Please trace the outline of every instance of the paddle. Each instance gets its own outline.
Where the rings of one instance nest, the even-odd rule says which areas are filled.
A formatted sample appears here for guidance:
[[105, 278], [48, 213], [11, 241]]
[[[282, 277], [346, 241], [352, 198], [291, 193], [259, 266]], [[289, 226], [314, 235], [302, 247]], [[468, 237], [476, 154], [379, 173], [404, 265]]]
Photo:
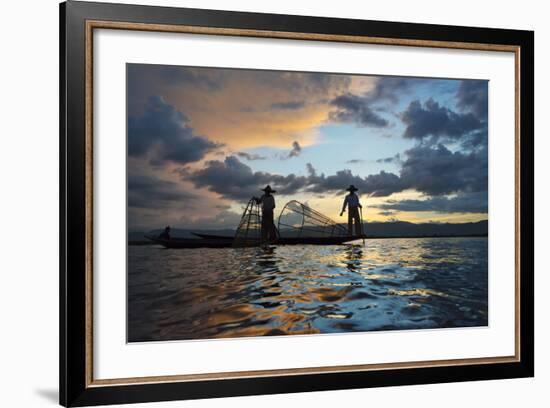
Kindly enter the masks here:
[[365, 246], [365, 239], [364, 226], [363, 222], [362, 207], [358, 207], [360, 208], [360, 214], [361, 228], [361, 232], [362, 236], [363, 246]]

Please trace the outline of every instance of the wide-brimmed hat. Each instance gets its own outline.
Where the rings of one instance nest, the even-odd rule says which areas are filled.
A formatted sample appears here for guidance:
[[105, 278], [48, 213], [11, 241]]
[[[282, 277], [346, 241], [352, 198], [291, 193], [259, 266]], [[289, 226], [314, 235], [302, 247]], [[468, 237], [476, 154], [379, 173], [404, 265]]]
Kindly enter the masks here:
[[267, 185], [264, 189], [261, 190], [267, 193], [275, 193], [276, 191], [277, 190], [273, 190], [270, 186], [271, 185]]
[[353, 184], [349, 186], [346, 190], [346, 191], [355, 192], [353, 191], [358, 191], [358, 190]]

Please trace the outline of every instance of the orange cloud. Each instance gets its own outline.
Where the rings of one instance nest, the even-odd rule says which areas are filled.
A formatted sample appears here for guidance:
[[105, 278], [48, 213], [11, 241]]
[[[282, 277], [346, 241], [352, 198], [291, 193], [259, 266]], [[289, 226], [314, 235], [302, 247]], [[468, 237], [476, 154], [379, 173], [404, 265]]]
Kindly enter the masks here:
[[367, 77], [355, 78], [339, 75], [325, 75], [317, 77], [304, 73], [286, 73], [232, 70], [224, 74], [221, 88], [206, 90], [202, 87], [192, 86], [172, 87], [165, 92], [166, 99], [190, 118], [197, 133], [215, 141], [223, 143], [233, 149], [239, 149], [263, 146], [286, 148], [295, 140], [306, 147], [316, 141], [318, 127], [327, 120], [330, 108], [329, 101], [344, 92], [364, 92], [374, 85], [376, 78]]

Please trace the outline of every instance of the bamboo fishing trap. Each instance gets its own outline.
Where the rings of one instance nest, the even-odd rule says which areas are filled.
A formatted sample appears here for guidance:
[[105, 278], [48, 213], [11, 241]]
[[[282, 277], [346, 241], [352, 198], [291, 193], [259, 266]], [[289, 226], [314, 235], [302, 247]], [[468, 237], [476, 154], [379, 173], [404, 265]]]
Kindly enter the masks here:
[[[358, 238], [349, 236], [347, 229], [330, 218], [302, 203], [292, 200], [285, 204], [279, 215], [276, 228], [278, 233], [276, 241], [271, 243], [294, 245], [292, 244], [338, 244]], [[247, 203], [233, 240], [233, 247], [246, 247], [263, 245], [270, 242], [262, 242], [262, 214], [260, 206], [254, 198]]]

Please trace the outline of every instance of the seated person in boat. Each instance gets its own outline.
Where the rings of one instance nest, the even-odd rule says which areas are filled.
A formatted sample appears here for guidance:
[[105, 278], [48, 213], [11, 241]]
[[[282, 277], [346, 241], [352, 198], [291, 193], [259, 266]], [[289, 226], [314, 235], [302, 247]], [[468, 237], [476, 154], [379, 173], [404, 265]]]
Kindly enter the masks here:
[[340, 214], [341, 217], [346, 210], [346, 207], [348, 207], [348, 235], [353, 236], [352, 225], [355, 224], [355, 236], [363, 236], [361, 219], [359, 211], [363, 208], [359, 201], [359, 196], [355, 192], [359, 190], [353, 185], [350, 185], [346, 191], [349, 191], [349, 194], [345, 197], [342, 210]]
[[262, 206], [261, 238], [262, 242], [274, 242], [277, 238], [277, 232], [276, 228], [274, 224], [274, 218], [275, 200], [273, 195], [271, 195], [277, 191], [271, 189], [270, 185], [268, 185], [262, 190], [265, 193], [259, 198], [255, 198], [256, 202]]
[[159, 233], [159, 239], [169, 240], [170, 238], [170, 226], [166, 226], [164, 230], [160, 235]]

